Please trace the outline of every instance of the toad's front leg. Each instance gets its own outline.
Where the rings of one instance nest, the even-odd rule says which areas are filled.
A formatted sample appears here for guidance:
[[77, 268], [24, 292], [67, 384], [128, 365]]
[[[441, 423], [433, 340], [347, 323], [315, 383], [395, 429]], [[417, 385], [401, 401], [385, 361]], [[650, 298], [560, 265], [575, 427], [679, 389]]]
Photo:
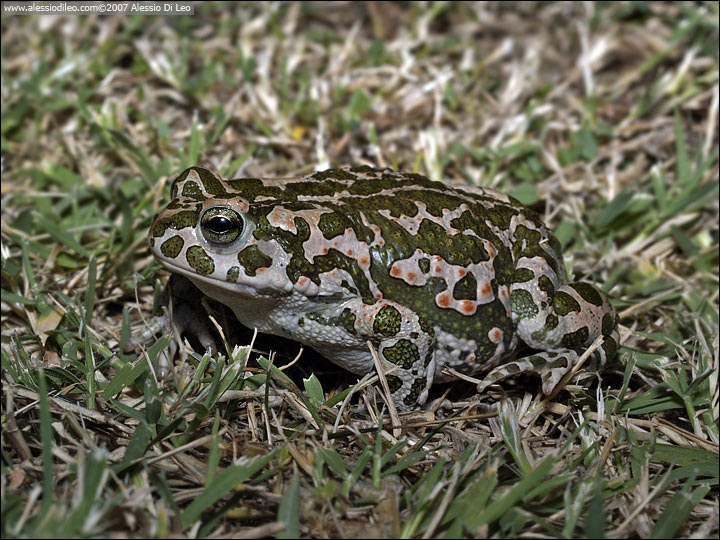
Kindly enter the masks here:
[[[385, 300], [367, 303], [357, 297], [331, 310], [312, 313], [307, 316], [308, 320], [326, 327], [341, 328], [348, 342], [353, 341], [353, 348], [363, 360], [355, 366], [349, 365], [347, 359], [350, 355], [328, 340], [317, 347], [332, 361], [352, 371], [367, 372], [374, 368], [366, 347], [366, 342], [370, 341], [376, 347], [379, 361], [388, 383], [392, 399], [397, 409], [401, 411], [414, 410], [426, 402], [435, 373], [434, 338], [431, 330], [424, 330], [416, 313], [397, 303]], [[331, 335], [325, 330], [326, 335]]]

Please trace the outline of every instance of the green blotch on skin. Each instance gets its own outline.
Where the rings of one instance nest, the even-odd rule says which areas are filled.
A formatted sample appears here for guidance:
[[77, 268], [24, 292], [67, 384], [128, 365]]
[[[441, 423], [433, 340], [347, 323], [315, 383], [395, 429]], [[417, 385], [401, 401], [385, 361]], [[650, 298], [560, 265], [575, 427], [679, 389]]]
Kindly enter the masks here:
[[366, 173], [370, 174], [377, 173], [378, 170], [374, 168], [367, 165], [360, 165], [352, 167], [349, 170], [354, 173]]
[[237, 266], [232, 266], [227, 272], [226, 280], [229, 282], [235, 283], [237, 280], [239, 276], [239, 267]]
[[182, 195], [183, 197], [199, 199], [204, 199], [205, 197], [201, 191], [199, 186], [196, 182], [188, 181], [183, 184]]
[[390, 393], [393, 394], [402, 387], [403, 383], [402, 379], [400, 377], [393, 375], [386, 375], [386, 379], [388, 383]]
[[560, 316], [565, 316], [574, 311], [579, 313], [581, 310], [581, 306], [572, 296], [562, 291], [558, 291], [553, 298], [553, 306], [556, 314]]
[[430, 260], [425, 257], [418, 260], [418, 266], [421, 271], [422, 272], [426, 274], [430, 271]]
[[[517, 260], [524, 258], [531, 259], [535, 257], [539, 257], [544, 258], [547, 263], [556, 274], [560, 275], [564, 275], [564, 271], [557, 264], [562, 261], [562, 257], [556, 255], [552, 252], [545, 251], [542, 246], [542, 236], [540, 231], [535, 229], [531, 229], [521, 225], [516, 228], [515, 233], [515, 242], [513, 246], [513, 250]], [[557, 241], [552, 233], [548, 230], [547, 235], [550, 246], [556, 245]], [[526, 217], [536, 218], [538, 216], [533, 212], [526, 209], [523, 212]], [[532, 219], [539, 226], [541, 226], [541, 221]]]
[[226, 195], [227, 192], [219, 179], [206, 169], [198, 167], [193, 168], [196, 171], [201, 181], [206, 192], [213, 195]]
[[245, 198], [250, 204], [254, 203], [256, 198], [260, 197], [269, 198], [268, 202], [262, 204], [278, 204], [282, 198], [283, 194], [282, 188], [275, 186], [266, 186], [262, 180], [257, 178], [241, 178], [243, 179], [228, 180], [227, 183], [234, 192], [235, 196]]
[[427, 368], [434, 356], [434, 351], [432, 347], [430, 347], [427, 352], [424, 363], [424, 367]]
[[513, 282], [518, 283], [522, 283], [527, 282], [532, 280], [535, 276], [533, 271], [527, 268], [517, 268], [513, 277]]
[[167, 228], [166, 220], [162, 219], [157, 221], [153, 227], [152, 234], [153, 237], [161, 237], [164, 235]]
[[452, 293], [455, 300], [477, 300], [477, 281], [473, 274], [468, 273], [460, 280], [456, 283]]
[[547, 275], [541, 275], [538, 279], [538, 287], [544, 292], [545, 292], [548, 298], [553, 298], [555, 289], [552, 282]]
[[381, 354], [386, 360], [405, 369], [410, 369], [420, 358], [418, 349], [416, 345], [410, 341], [405, 339], [400, 339], [393, 345], [382, 349]]
[[549, 314], [546, 319], [545, 324], [545, 328], [551, 330], [557, 327], [559, 322], [559, 318], [554, 314]]
[[257, 296], [261, 297], [280, 298], [286, 297], [291, 295], [293, 293], [278, 290], [270, 287], [265, 287], [257, 289]]
[[552, 369], [563, 368], [567, 368], [566, 369], [570, 367], [571, 363], [570, 359], [566, 356], [561, 356], [549, 363], [549, 367]]
[[607, 313], [603, 316], [601, 325], [602, 331], [602, 336], [607, 336], [611, 334], [614, 329], [616, 325], [615, 320], [614, 313]]
[[153, 236], [158, 237], [163, 236], [168, 228], [178, 230], [189, 227], [194, 227], [197, 223], [199, 216], [198, 212], [190, 210], [185, 210], [176, 213], [169, 217], [157, 220], [153, 228]]
[[409, 393], [403, 400], [404, 403], [409, 406], [415, 405], [420, 395], [425, 388], [427, 384], [427, 377], [423, 376], [415, 379], [412, 385]]
[[328, 170], [317, 172], [313, 174], [311, 178], [321, 181], [328, 180], [356, 180], [357, 176], [351, 172], [345, 170], [339, 169], [328, 169]]
[[575, 348], [584, 346], [587, 343], [589, 335], [589, 330], [587, 326], [583, 326], [583, 327], [574, 332], [570, 333], [564, 335], [561, 342], [563, 347], [570, 349], [575, 349]]
[[584, 282], [575, 282], [569, 284], [585, 301], [596, 306], [603, 306], [603, 300], [601, 295], [595, 286]]
[[314, 321], [322, 325], [342, 328], [350, 334], [355, 335], [356, 333], [355, 326], [356, 316], [349, 308], [345, 308], [338, 316], [332, 317], [327, 317], [318, 312], [311, 312], [306, 315], [307, 319]]
[[199, 212], [194, 211], [190, 210], [185, 210], [172, 215], [168, 220], [173, 224], [175, 229], [178, 230], [188, 227], [193, 227], [197, 224], [199, 217]]
[[460, 234], [451, 235], [441, 226], [425, 218], [421, 223], [417, 233], [420, 245], [426, 246], [425, 252], [435, 252], [450, 264], [466, 267], [470, 265], [489, 260], [489, 256], [481, 239], [476, 236]]
[[346, 218], [335, 212], [329, 212], [322, 215], [319, 220], [318, 226], [323, 235], [327, 240], [343, 234], [349, 225]]
[[559, 319], [556, 315], [551, 313], [547, 315], [545, 322], [542, 328], [532, 333], [532, 339], [540, 342], [544, 342], [549, 332], [550, 332], [557, 327], [559, 323]]
[[177, 257], [180, 253], [184, 245], [184, 241], [182, 237], [176, 235], [166, 240], [160, 247], [160, 250], [165, 257], [169, 258], [173, 258]]
[[610, 360], [616, 355], [618, 348], [618, 344], [611, 336], [606, 336], [603, 341], [602, 348], [606, 356], [606, 360]]
[[214, 272], [215, 266], [212, 259], [201, 246], [190, 246], [186, 252], [186, 258], [189, 265], [199, 274], [204, 275], [208, 275]]
[[334, 196], [345, 189], [344, 183], [328, 180], [322, 181], [300, 181], [287, 183], [284, 187], [283, 202], [288, 201], [296, 201], [301, 197], [319, 197], [323, 196], [330, 197]]
[[532, 296], [529, 292], [522, 289], [517, 289], [512, 291], [510, 299], [511, 303], [511, 312], [520, 319], [536, 316], [539, 312], [538, 307], [534, 304]]
[[269, 267], [272, 263], [272, 258], [264, 253], [262, 251], [257, 245], [250, 245], [238, 253], [238, 260], [245, 272], [249, 276], [255, 276], [258, 269]]
[[188, 168], [178, 175], [173, 181], [171, 187], [171, 196], [174, 200], [177, 195], [178, 188], [181, 184], [186, 178], [192, 169]]
[[402, 318], [398, 310], [392, 306], [383, 306], [376, 315], [373, 324], [373, 331], [377, 334], [383, 335], [389, 337], [396, 335], [400, 331]]

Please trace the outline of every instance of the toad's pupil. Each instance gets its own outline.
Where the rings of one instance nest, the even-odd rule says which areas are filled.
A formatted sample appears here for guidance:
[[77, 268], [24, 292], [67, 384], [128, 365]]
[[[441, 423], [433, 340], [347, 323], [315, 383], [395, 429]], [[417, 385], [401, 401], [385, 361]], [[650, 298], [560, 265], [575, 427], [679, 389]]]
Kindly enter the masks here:
[[223, 217], [215, 217], [210, 220], [209, 225], [210, 229], [217, 233], [224, 233], [229, 231], [232, 229], [232, 225], [231, 221], [227, 218]]

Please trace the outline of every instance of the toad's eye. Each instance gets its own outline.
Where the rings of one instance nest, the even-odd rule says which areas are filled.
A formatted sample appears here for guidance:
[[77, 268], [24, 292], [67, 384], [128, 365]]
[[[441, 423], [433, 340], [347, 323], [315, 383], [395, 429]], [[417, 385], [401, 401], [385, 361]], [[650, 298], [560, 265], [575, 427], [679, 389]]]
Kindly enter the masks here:
[[210, 208], [204, 212], [200, 220], [201, 230], [206, 240], [212, 243], [226, 245], [231, 243], [239, 237], [244, 228], [244, 219], [240, 214], [229, 208], [219, 207]]

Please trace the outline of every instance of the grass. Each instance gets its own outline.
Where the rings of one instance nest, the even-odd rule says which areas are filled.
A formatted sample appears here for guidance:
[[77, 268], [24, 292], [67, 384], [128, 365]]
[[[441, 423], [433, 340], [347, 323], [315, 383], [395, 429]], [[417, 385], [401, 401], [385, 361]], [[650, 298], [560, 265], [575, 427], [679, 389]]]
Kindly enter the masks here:
[[[718, 3], [452, 3], [198, 4], [194, 17], [2, 16], [2, 460], [1, 469], [2, 537], [382, 536], [716, 537], [718, 529]], [[212, 358], [187, 350], [170, 378], [158, 382], [153, 367], [170, 337], [147, 338], [142, 352], [124, 353], [123, 345], [146, 329], [167, 274], [150, 256], [145, 240], [152, 216], [168, 201], [169, 183], [185, 166], [203, 164], [225, 177], [295, 175], [340, 164], [368, 164], [418, 172], [455, 184], [472, 183], [504, 190], [541, 212], [556, 231], [574, 276], [601, 284], [622, 316], [623, 348], [601, 378], [582, 372], [551, 400], [545, 402], [533, 377], [508, 380], [480, 396], [468, 384], [436, 385], [431, 397], [446, 400], [393, 422], [366, 385], [305, 350], [292, 366], [298, 345], [248, 336], [227, 340], [224, 353]]]

